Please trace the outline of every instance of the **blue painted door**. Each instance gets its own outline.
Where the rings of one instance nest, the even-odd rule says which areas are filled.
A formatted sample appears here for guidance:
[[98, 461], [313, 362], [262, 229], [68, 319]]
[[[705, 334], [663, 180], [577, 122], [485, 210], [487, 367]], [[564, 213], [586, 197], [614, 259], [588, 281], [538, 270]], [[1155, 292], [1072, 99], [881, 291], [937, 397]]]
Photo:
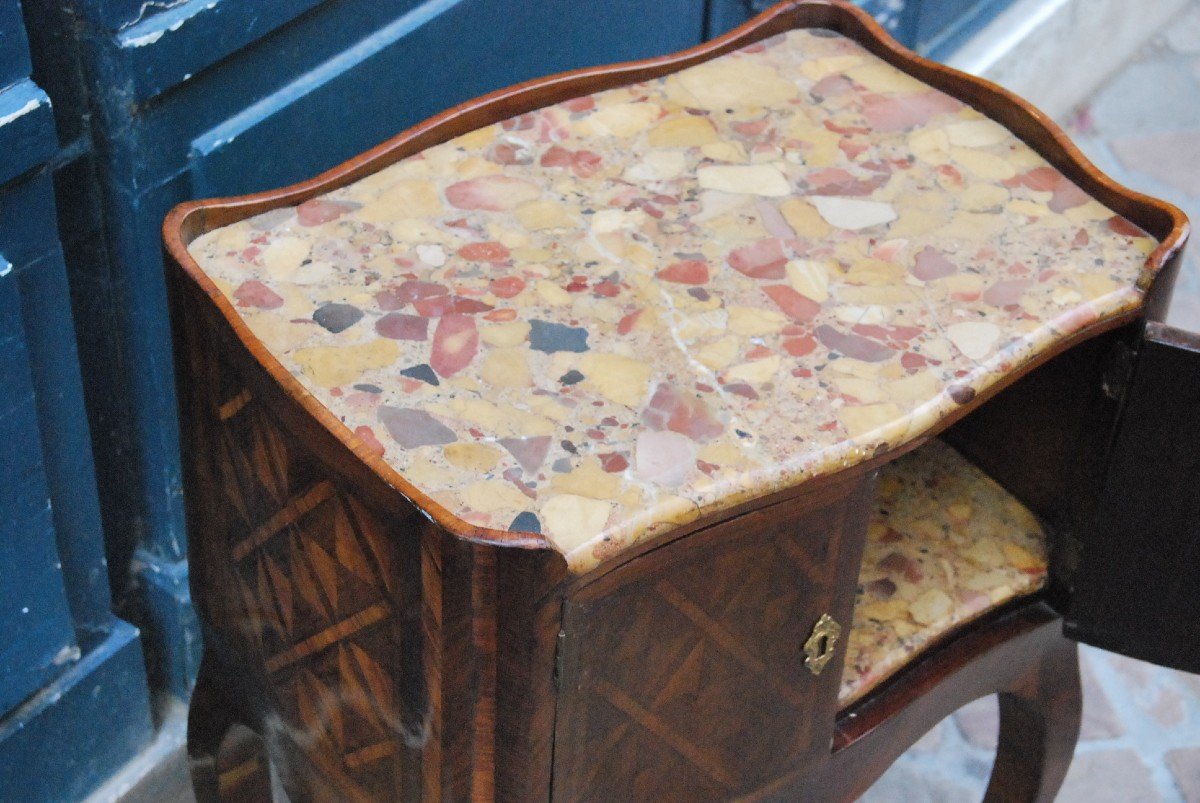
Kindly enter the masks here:
[[106, 574], [90, 436], [84, 409], [67, 275], [58, 237], [54, 180], [50, 166], [61, 156], [49, 98], [30, 75], [31, 66], [20, 7], [15, 0], [0, 0], [0, 239], [0, 798], [27, 801], [71, 800], [82, 796], [143, 746], [150, 737], [149, 696], [137, 629], [113, 615]]

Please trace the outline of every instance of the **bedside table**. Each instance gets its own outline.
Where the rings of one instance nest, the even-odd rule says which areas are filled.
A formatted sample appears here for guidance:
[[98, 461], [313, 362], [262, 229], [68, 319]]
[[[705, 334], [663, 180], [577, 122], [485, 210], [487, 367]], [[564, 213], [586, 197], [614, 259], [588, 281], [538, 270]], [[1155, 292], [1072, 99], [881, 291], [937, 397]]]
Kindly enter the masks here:
[[[1200, 367], [1196, 350], [1153, 323], [1166, 301], [1188, 225], [1176, 208], [1121, 188], [1097, 172], [1050, 122], [1004, 90], [914, 57], [847, 3], [785, 2], [727, 36], [675, 56], [531, 81], [455, 108], [316, 179], [278, 192], [182, 205], [166, 221], [185, 452], [192, 588], [207, 638], [188, 733], [199, 797], [221, 793], [212, 756], [234, 722], [259, 731], [291, 799], [845, 799], [860, 793], [920, 733], [971, 698], [1000, 693], [1003, 728], [991, 795], [1050, 800], [1069, 763], [1080, 719], [1073, 636], [1183, 666], [1197, 655], [1179, 636], [1195, 623], [1145, 623], [1145, 610], [1181, 611], [1196, 561], [1182, 513], [1146, 533], [1147, 500], [1196, 466], [1154, 458], [1140, 425], [1170, 441], [1192, 425], [1156, 418], [1155, 398]], [[1132, 544], [1156, 534], [1178, 543], [1177, 562], [1133, 564]], [[1173, 580], [1148, 602], [1144, 591], [1105, 608], [1113, 577]]]

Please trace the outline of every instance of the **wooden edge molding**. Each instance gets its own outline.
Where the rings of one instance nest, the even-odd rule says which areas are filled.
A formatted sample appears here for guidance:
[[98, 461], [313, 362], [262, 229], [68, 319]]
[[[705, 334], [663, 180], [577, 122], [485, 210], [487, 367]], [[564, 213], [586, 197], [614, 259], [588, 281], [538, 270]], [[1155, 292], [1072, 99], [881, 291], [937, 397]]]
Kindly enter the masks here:
[[[370, 150], [312, 178], [287, 187], [247, 195], [186, 202], [175, 207], [164, 220], [163, 236], [169, 261], [206, 296], [257, 362], [306, 412], [328, 429], [354, 456], [439, 525], [461, 539], [475, 543], [559, 552], [545, 536], [478, 527], [463, 521], [415, 487], [380, 457], [372, 454], [355, 434], [309, 393], [251, 332], [233, 307], [188, 252], [188, 245], [202, 234], [279, 207], [292, 206], [354, 182], [418, 152], [493, 123], [578, 96], [661, 77], [795, 28], [828, 28], [846, 36], [889, 63], [969, 105], [1006, 127], [1084, 190], [1161, 241], [1147, 259], [1144, 273], [1149, 309], [1164, 309], [1189, 229], [1188, 220], [1177, 207], [1120, 185], [1092, 164], [1053, 121], [1026, 101], [990, 82], [922, 58], [896, 42], [868, 14], [845, 0], [785, 0], [721, 37], [677, 53], [649, 59], [571, 71], [520, 83], [463, 103], [414, 126]], [[1001, 389], [1076, 343], [1142, 317], [1133, 311], [1095, 324], [1043, 353], [940, 422], [930, 433], [875, 456], [872, 460], [821, 479], [831, 480], [848, 471], [856, 475], [895, 457], [979, 406]], [[631, 555], [745, 511], [742, 506], [704, 516], [693, 524], [650, 540]], [[603, 574], [624, 560], [605, 562], [588, 574]], [[802, 483], [773, 497], [784, 497], [811, 483]]]

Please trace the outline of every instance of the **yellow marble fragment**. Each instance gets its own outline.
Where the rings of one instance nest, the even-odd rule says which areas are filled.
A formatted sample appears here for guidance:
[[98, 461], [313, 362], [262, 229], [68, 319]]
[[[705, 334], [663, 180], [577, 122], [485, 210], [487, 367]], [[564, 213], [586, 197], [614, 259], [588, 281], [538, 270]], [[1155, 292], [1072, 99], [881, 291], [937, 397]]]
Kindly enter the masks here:
[[797, 94], [797, 86], [769, 66], [745, 58], [706, 62], [668, 79], [668, 84], [676, 83], [691, 101], [688, 105], [721, 112], [726, 108], [753, 106], [771, 107], [783, 105]]
[[683, 114], [663, 121], [650, 130], [647, 136], [647, 143], [654, 148], [674, 147], [681, 148], [702, 146], [717, 141], [716, 129], [708, 119], [698, 116]]
[[384, 339], [375, 339], [362, 344], [342, 346], [316, 346], [298, 350], [291, 357], [315, 384], [322, 387], [334, 387], [353, 382], [365, 372], [389, 366], [399, 358], [400, 350], [395, 341]]
[[514, 211], [514, 215], [524, 228], [533, 231], [540, 231], [549, 229], [572, 228], [580, 225], [579, 220], [570, 214], [562, 204], [553, 200], [546, 199], [532, 201], [521, 205]]
[[883, 426], [891, 423], [901, 417], [902, 411], [896, 404], [889, 402], [842, 407], [836, 412], [836, 416], [839, 421], [846, 429], [851, 438], [857, 438]]
[[572, 494], [597, 499], [614, 499], [621, 493], [622, 481], [620, 475], [605, 472], [595, 458], [588, 457], [574, 470], [564, 474], [553, 474], [551, 481], [553, 487], [558, 493]]
[[640, 102], [618, 104], [599, 109], [584, 119], [575, 123], [575, 127], [582, 136], [600, 137], [611, 136], [622, 138], [632, 137], [645, 129], [658, 118], [661, 112], [661, 107], [654, 103]]
[[697, 179], [701, 188], [730, 193], [758, 195], [772, 197], [786, 196], [791, 193], [791, 186], [779, 168], [772, 164], [745, 165], [721, 165], [702, 167], [697, 170]]
[[643, 403], [647, 397], [649, 380], [653, 373], [653, 369], [651, 365], [641, 360], [616, 354], [598, 353], [584, 354], [580, 361], [580, 369], [585, 376], [584, 385], [610, 400], [629, 407], [635, 407]]
[[819, 239], [828, 236], [832, 230], [831, 226], [822, 218], [814, 206], [806, 200], [799, 198], [790, 198], [780, 204], [779, 210], [788, 224], [798, 236]]
[[613, 509], [612, 502], [593, 499], [575, 494], [560, 494], [551, 497], [541, 506], [540, 517], [545, 530], [554, 538], [555, 544], [562, 550], [569, 552], [602, 532]]
[[507, 481], [495, 479], [473, 482], [458, 492], [464, 504], [471, 509], [479, 512], [490, 513], [523, 508], [529, 501], [517, 488]]
[[495, 468], [501, 456], [501, 452], [496, 448], [482, 444], [466, 442], [455, 442], [445, 446], [443, 452], [448, 463], [457, 468], [476, 474], [481, 474], [489, 472]]
[[532, 387], [533, 381], [526, 356], [527, 349], [520, 347], [515, 348], [496, 348], [488, 351], [484, 357], [481, 368], [481, 375], [484, 382], [493, 387], [502, 388], [517, 388]]

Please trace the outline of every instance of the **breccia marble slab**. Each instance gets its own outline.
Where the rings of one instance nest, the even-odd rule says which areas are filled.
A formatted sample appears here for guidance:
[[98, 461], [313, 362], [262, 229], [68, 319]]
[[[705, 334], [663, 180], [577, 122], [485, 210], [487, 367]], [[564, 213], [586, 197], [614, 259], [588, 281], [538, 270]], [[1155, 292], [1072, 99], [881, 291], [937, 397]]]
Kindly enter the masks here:
[[839, 694], [842, 707], [860, 698], [943, 635], [1016, 598], [1034, 593], [1045, 587], [1048, 571], [1046, 532], [1035, 516], [997, 483], [951, 448], [935, 439], [883, 467], [869, 526]]
[[911, 440], [1020, 366], [1085, 327], [1141, 306], [1154, 239], [1089, 196], [1002, 126], [829, 31], [800, 29], [668, 76], [567, 101], [439, 144], [327, 195], [210, 232], [191, 243], [190, 252], [275, 357], [356, 436], [452, 516], [474, 527], [543, 533], [581, 573], [654, 533], [839, 469]]

